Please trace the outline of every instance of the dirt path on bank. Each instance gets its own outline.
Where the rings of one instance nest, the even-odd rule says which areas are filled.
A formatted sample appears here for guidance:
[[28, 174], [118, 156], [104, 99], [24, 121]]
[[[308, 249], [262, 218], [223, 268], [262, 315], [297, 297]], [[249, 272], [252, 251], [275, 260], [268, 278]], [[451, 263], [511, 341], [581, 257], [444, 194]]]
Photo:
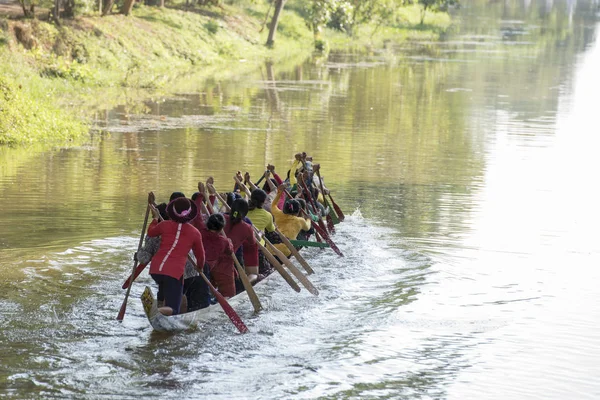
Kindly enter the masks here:
[[[23, 18], [24, 16], [23, 10], [21, 5], [18, 1], [14, 0], [0, 0], [0, 18], [5, 18], [14, 19]], [[36, 8], [35, 14], [37, 19], [46, 19], [48, 12], [48, 8]]]

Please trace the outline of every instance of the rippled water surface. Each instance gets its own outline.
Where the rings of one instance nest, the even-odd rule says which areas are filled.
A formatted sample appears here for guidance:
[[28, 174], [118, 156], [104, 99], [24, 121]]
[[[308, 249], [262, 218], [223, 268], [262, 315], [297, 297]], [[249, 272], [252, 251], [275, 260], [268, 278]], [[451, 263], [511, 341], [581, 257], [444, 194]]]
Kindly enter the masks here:
[[[93, 139], [84, 147], [51, 151], [0, 149], [0, 397], [31, 398], [393, 399], [600, 399], [600, 254], [597, 174], [600, 170], [598, 116], [600, 56], [596, 2], [534, 2], [466, 2], [455, 16], [456, 26], [437, 40], [392, 43], [366, 54], [337, 53], [293, 66], [267, 64], [255, 73], [229, 81], [193, 83], [202, 88], [97, 112]], [[212, 174], [220, 191], [228, 190], [237, 169], [258, 176], [269, 162], [284, 174], [295, 152], [304, 150], [313, 156], [346, 217], [333, 238], [346, 257], [312, 248], [303, 253], [316, 272], [310, 278], [321, 295], [294, 292], [278, 277], [257, 289], [265, 311], [254, 317], [250, 303], [236, 308], [251, 332], [241, 336], [222, 313], [191, 333], [169, 335], [152, 332], [138, 299], [145, 284], [154, 285], [145, 272], [132, 288], [124, 322], [114, 321], [125, 294], [120, 285], [130, 271], [143, 221], [146, 193], [152, 189], [161, 200], [177, 189], [191, 196], [198, 182]]]

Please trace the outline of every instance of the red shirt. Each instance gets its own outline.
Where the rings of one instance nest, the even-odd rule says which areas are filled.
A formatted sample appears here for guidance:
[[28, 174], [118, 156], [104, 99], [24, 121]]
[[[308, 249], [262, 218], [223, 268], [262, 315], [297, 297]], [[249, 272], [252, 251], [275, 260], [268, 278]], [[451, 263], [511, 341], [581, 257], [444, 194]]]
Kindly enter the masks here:
[[[255, 239], [253, 227], [247, 223], [242, 221], [232, 226], [231, 227], [229, 215], [225, 214], [224, 215], [226, 223], [224, 231], [227, 236], [232, 241], [234, 252], [243, 245], [243, 251], [244, 265], [249, 267], [258, 266], [258, 246]], [[191, 223], [200, 231], [206, 230], [205, 222], [199, 213], [198, 216]], [[202, 210], [201, 205], [203, 201], [203, 196], [199, 195], [196, 199], [195, 202], [199, 210]]]
[[233, 249], [231, 241], [227, 237], [220, 233], [213, 231], [207, 230], [204, 220], [201, 215], [199, 215], [194, 221], [195, 226], [199, 227], [202, 237], [206, 260], [210, 267], [211, 273], [216, 272], [233, 276], [235, 276], [235, 270], [232, 257]]
[[254, 233], [254, 228], [249, 224], [243, 221], [241, 221], [234, 225], [231, 224], [229, 215], [224, 213], [226, 223], [224, 231], [233, 244], [233, 248], [237, 251], [241, 245], [243, 248], [243, 254], [244, 264], [246, 267], [253, 266], [258, 266], [258, 247]]
[[193, 250], [198, 266], [203, 267], [205, 260], [205, 254], [201, 234], [196, 228], [188, 223], [183, 224], [169, 220], [158, 223], [154, 218], [148, 229], [148, 236], [152, 237], [161, 236], [161, 240], [160, 247], [157, 253], [153, 256], [150, 268], [150, 274], [160, 274], [170, 276], [176, 279], [180, 279], [183, 275], [188, 254], [190, 250]]

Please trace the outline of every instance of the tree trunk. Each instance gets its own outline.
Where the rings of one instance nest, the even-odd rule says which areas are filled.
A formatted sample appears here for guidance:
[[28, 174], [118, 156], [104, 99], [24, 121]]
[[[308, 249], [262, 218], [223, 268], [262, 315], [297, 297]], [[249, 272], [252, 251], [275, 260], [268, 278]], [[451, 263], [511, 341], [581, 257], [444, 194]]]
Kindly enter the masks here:
[[60, 10], [61, 0], [54, 0], [54, 4], [52, 10], [52, 17], [55, 22], [57, 25], [60, 24]]
[[421, 14], [420, 25], [423, 25], [427, 10], [428, 6], [428, 5], [425, 4], [423, 7]]
[[75, 0], [65, 0], [64, 3], [64, 14], [63, 16], [67, 18], [73, 18], [75, 15]]
[[274, 44], [274, 39], [278, 24], [281, 12], [285, 4], [286, 0], [275, 0], [275, 8], [273, 16], [271, 21], [268, 38], [266, 44], [267, 46], [272, 47]]
[[114, 0], [106, 0], [102, 13], [102, 16], [106, 16], [106, 15], [110, 14], [114, 4]]
[[121, 13], [127, 16], [131, 13], [134, 3], [135, 5], [135, 0], [125, 0], [123, 5], [121, 9]]
[[35, 4], [29, 4], [29, 7], [26, 3], [26, 0], [19, 0], [20, 5], [21, 4], [25, 18], [34, 18], [35, 16]]

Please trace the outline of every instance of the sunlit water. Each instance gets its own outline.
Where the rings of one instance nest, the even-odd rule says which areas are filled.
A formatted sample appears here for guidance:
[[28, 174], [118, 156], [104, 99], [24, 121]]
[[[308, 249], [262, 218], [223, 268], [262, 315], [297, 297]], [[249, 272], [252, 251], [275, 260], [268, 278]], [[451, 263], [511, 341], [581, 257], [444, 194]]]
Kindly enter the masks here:
[[[597, 95], [600, 91], [600, 46], [595, 3], [525, 3], [462, 4], [457, 27], [440, 41], [401, 43], [366, 55], [336, 54], [293, 67], [266, 65], [256, 74], [225, 82], [203, 82], [199, 90], [98, 112], [96, 123], [101, 130], [86, 147], [48, 152], [0, 150], [0, 272], [0, 396], [23, 398], [294, 398], [595, 399], [600, 397], [600, 285], [599, 198], [596, 175], [600, 169]], [[241, 336], [222, 313], [190, 333], [171, 335], [152, 333], [138, 299], [145, 284], [153, 285], [146, 273], [134, 284], [123, 323], [114, 321], [125, 294], [119, 287], [130, 271], [143, 220], [145, 193], [153, 189], [161, 200], [177, 189], [191, 195], [197, 182], [213, 174], [220, 190], [229, 190], [236, 169], [258, 175], [268, 162], [284, 174], [295, 151], [312, 153], [346, 218], [333, 238], [346, 257], [311, 248], [303, 253], [317, 273], [309, 277], [321, 294], [294, 293], [279, 277], [256, 289], [266, 311], [254, 317], [250, 303], [236, 308], [251, 332]]]

